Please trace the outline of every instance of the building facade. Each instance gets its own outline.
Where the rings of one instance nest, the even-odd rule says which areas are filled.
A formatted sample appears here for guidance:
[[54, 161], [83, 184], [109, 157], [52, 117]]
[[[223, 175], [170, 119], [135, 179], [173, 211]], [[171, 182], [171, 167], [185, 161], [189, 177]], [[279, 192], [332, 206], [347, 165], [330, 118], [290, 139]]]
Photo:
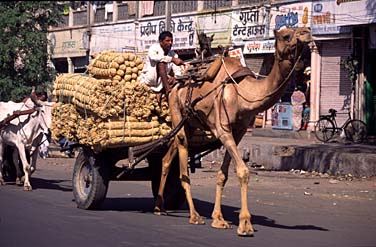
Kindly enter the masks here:
[[[297, 85], [301, 85], [311, 108], [310, 115], [311, 129], [321, 113], [325, 115], [330, 107], [339, 110], [350, 108], [354, 116], [365, 121], [372, 133], [376, 132], [376, 72], [375, 67], [376, 40], [375, 36], [376, 2], [371, 0], [328, 0], [312, 1], [234, 0], [184, 1], [156, 1], [144, 1], [70, 2], [61, 25], [52, 28], [48, 34], [53, 50], [52, 61], [59, 73], [82, 73], [86, 71], [86, 66], [93, 55], [104, 50], [127, 51], [145, 55], [149, 47], [158, 40], [158, 34], [164, 30], [170, 30], [174, 36], [173, 49], [184, 59], [193, 59], [198, 46], [197, 33], [202, 31], [209, 35], [214, 34], [213, 50], [219, 45], [232, 47], [233, 53], [241, 56], [246, 66], [262, 76], [268, 74], [274, 61], [274, 31], [286, 27], [311, 26], [314, 41], [303, 57], [291, 79], [289, 88], [281, 101], [288, 104], [292, 92]], [[356, 71], [357, 77], [355, 81], [350, 80], [343, 64], [351, 60], [359, 62]], [[263, 127], [270, 127], [272, 123], [272, 108], [262, 114]], [[310, 68], [310, 76], [303, 72]]]

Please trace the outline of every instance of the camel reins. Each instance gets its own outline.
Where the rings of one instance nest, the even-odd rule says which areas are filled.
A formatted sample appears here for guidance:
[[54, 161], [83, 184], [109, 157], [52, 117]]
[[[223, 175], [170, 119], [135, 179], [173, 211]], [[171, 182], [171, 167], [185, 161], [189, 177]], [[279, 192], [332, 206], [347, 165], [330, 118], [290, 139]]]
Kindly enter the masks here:
[[[191, 75], [189, 78], [188, 89], [185, 102], [186, 109], [180, 122], [166, 135], [162, 138], [153, 142], [142, 145], [137, 146], [132, 149], [133, 154], [142, 154], [132, 161], [132, 164], [129, 165], [129, 169], [132, 169], [140, 162], [149, 154], [154, 150], [159, 147], [165, 144], [173, 137], [177, 134], [179, 130], [183, 127], [185, 123], [190, 117], [194, 116], [203, 124], [202, 120], [196, 113], [195, 106], [202, 100], [207, 97], [218, 89], [218, 88], [223, 87], [221, 91], [223, 95], [224, 90], [224, 86], [230, 81], [228, 78], [236, 85], [238, 85], [232, 75], [237, 74], [242, 68], [237, 71], [231, 75], [228, 71], [222, 55], [222, 63], [226, 72], [228, 77], [209, 91], [203, 95], [199, 96], [192, 101], [192, 93], [193, 89], [191, 80], [192, 80]], [[245, 100], [249, 102], [253, 102], [262, 101], [266, 97], [271, 96], [277, 92], [288, 80], [293, 72], [297, 64], [301, 57], [301, 54], [300, 54], [293, 67], [287, 76], [277, 89], [266, 95], [262, 98], [252, 101], [248, 100], [237, 91], [239, 96]], [[116, 176], [119, 178], [127, 171], [125, 169]], [[174, 85], [172, 86], [177, 86], [177, 83]]]
[[[301, 52], [294, 64], [294, 65], [287, 76], [284, 80], [276, 89], [260, 98], [254, 100], [250, 100], [245, 97], [246, 96], [241, 95], [239, 91], [237, 90], [236, 90], [238, 95], [242, 98], [249, 103], [252, 103], [264, 100], [265, 98], [273, 96], [275, 94], [287, 83], [296, 67], [301, 58], [302, 54]], [[236, 81], [228, 71], [223, 58], [222, 57], [222, 62], [229, 79], [231, 79], [232, 82], [234, 82], [234, 85], [238, 86], [238, 84]], [[279, 64], [281, 61], [282, 60], [279, 60]], [[297, 47], [296, 49], [296, 54], [297, 52]], [[234, 73], [233, 74], [237, 73], [237, 71]], [[238, 72], [240, 70], [239, 68]]]

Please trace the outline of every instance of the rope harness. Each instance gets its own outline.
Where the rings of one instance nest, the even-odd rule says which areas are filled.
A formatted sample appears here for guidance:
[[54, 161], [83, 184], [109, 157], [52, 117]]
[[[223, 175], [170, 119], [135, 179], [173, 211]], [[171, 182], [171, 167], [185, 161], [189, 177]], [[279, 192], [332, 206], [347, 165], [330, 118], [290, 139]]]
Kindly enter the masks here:
[[[184, 106], [185, 106], [181, 121], [167, 135], [160, 139], [140, 146], [132, 147], [132, 155], [142, 154], [132, 161], [132, 164], [129, 165], [129, 169], [132, 169], [155, 149], [169, 142], [171, 138], [175, 136], [189, 119], [194, 118], [200, 122], [204, 127], [205, 124], [198, 114], [195, 106], [201, 101], [216, 91], [221, 88], [217, 95], [221, 95], [221, 107], [224, 107], [223, 99], [224, 89], [227, 84], [232, 83], [237, 87], [239, 87], [237, 80], [245, 78], [246, 76], [250, 76], [257, 78], [257, 74], [246, 67], [241, 67], [233, 73], [230, 73], [224, 60], [224, 53], [221, 57], [222, 64], [227, 75], [226, 79], [222, 81], [208, 92], [192, 100], [193, 85], [197, 82], [190, 73], [188, 77], [184, 77], [181, 79], [188, 79], [187, 84], [187, 92]], [[294, 65], [282, 82], [275, 90], [256, 99], [248, 99], [237, 90], [236, 91], [239, 96], [240, 97], [249, 103], [252, 103], [261, 101], [276, 94], [287, 83], [301, 58], [302, 53], [297, 57], [297, 45], [295, 48], [295, 54], [293, 58]], [[277, 52], [276, 57], [279, 64], [284, 60]], [[116, 178], [120, 178], [127, 170], [123, 170]], [[213, 145], [209, 152], [219, 147], [218, 145]], [[178, 83], [176, 83], [171, 87], [175, 87]], [[285, 46], [284, 52], [286, 50]], [[221, 122], [221, 127], [223, 127]]]

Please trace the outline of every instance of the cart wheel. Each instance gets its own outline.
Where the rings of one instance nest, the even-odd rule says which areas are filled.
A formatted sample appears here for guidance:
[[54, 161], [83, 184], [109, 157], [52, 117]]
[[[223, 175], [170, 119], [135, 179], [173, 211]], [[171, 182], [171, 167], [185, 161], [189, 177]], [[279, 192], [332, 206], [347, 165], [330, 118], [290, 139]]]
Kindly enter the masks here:
[[[167, 178], [164, 194], [164, 206], [166, 210], [173, 210], [180, 209], [186, 200], [185, 192], [181, 184], [179, 177], [179, 161], [177, 156], [173, 161]], [[162, 157], [160, 156], [158, 157], [154, 156], [148, 158], [148, 162], [151, 169], [152, 186], [152, 190], [154, 198], [157, 198], [160, 183], [162, 166]]]
[[[110, 166], [109, 166], [99, 159], [95, 159], [94, 156], [87, 156], [85, 152], [81, 150], [76, 160], [73, 173], [73, 177], [72, 181], [73, 185], [73, 190], [74, 198], [78, 207], [82, 209], [96, 209], [100, 207], [106, 196], [108, 188], [110, 177]], [[88, 161], [93, 157], [93, 161]]]

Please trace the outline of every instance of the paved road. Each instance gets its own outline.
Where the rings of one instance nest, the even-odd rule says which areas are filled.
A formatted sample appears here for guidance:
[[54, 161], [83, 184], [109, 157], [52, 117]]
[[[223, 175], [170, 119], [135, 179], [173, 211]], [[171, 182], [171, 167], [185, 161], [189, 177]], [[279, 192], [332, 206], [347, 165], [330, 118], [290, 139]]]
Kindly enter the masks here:
[[308, 173], [274, 172], [259, 171], [252, 175], [249, 185], [249, 207], [253, 216], [252, 220], [256, 232], [254, 237], [243, 238], [236, 235], [240, 202], [240, 190], [232, 168], [229, 181], [224, 190], [223, 209], [226, 219], [232, 222], [235, 228], [228, 230], [218, 230], [210, 228], [210, 217], [214, 199], [215, 173], [218, 163], [204, 163], [203, 168], [192, 174], [192, 190], [197, 209], [205, 219], [207, 225], [197, 226], [188, 224], [188, 212], [186, 207], [177, 211], [171, 211], [169, 216], [156, 216], [152, 214], [153, 200], [149, 182], [112, 182], [102, 210], [88, 211], [77, 209], [72, 195], [71, 178], [74, 159], [60, 158], [50, 158], [45, 160], [39, 160], [38, 168], [31, 181], [34, 188], [33, 192], [24, 192], [21, 187], [11, 184], [0, 187], [0, 247], [15, 246], [19, 247], [28, 246], [158, 246], [313, 246], [376, 246], [376, 179], [340, 180]]

